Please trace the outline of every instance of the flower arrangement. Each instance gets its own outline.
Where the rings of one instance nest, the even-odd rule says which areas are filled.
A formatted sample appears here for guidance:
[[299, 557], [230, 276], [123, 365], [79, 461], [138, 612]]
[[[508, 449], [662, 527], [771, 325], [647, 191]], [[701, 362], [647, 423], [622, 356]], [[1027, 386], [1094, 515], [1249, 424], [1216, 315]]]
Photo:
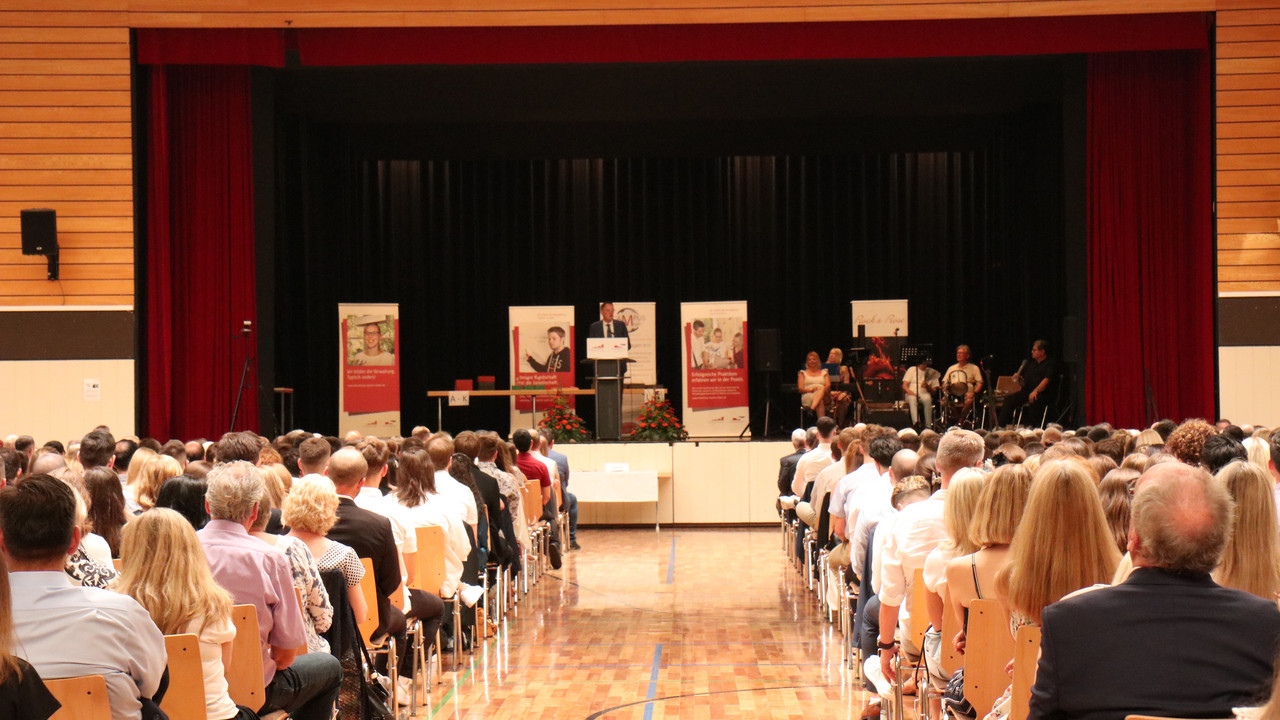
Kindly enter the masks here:
[[669, 402], [655, 398], [647, 402], [642, 406], [640, 414], [636, 420], [635, 429], [630, 436], [631, 440], [646, 441], [673, 441], [684, 440], [688, 438], [688, 434], [677, 418]]
[[583, 420], [568, 407], [567, 398], [558, 393], [551, 406], [544, 414], [538, 424], [540, 428], [549, 430], [556, 442], [571, 442], [584, 441], [590, 439], [590, 434]]

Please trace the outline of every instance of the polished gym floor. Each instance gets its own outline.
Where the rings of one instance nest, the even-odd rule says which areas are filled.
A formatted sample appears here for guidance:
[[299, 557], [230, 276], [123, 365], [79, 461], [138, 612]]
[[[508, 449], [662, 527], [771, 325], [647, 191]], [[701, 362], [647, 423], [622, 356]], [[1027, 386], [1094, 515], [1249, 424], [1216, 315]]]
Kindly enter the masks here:
[[858, 718], [866, 698], [841, 667], [838, 627], [820, 615], [815, 597], [783, 554], [779, 532], [776, 528], [719, 530], [581, 529], [578, 536], [584, 550], [567, 554], [562, 570], [548, 570], [501, 627], [499, 634], [462, 658], [463, 668], [452, 673], [446, 658], [445, 684], [434, 686], [429, 704], [418, 708], [417, 718], [552, 718], [568, 720], [632, 720], [738, 718], [769, 719]]

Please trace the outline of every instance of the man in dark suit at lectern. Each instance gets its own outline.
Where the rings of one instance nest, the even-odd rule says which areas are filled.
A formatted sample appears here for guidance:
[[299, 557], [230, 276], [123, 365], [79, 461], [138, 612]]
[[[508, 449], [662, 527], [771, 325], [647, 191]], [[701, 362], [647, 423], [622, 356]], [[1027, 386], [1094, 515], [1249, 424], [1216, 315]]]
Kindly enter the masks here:
[[627, 338], [629, 350], [631, 346], [628, 329], [623, 321], [614, 319], [614, 306], [612, 302], [603, 302], [600, 307], [601, 319], [590, 324], [588, 336], [592, 338], [611, 337]]

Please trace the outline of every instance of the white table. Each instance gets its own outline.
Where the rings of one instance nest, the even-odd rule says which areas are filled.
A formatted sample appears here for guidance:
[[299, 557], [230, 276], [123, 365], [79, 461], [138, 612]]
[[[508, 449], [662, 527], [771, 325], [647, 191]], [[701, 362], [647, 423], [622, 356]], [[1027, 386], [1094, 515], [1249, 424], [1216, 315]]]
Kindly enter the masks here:
[[659, 501], [658, 480], [658, 472], [653, 470], [637, 470], [616, 472], [580, 471], [574, 470], [570, 477], [570, 489], [576, 496], [579, 503], [587, 502], [604, 503], [653, 502], [655, 506], [655, 530], [659, 529], [657, 509]]

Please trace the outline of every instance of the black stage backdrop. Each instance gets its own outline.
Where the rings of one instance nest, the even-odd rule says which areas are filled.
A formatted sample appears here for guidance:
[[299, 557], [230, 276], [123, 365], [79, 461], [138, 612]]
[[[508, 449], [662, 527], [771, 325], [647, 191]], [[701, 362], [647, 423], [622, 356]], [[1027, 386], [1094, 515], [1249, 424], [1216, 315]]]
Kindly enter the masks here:
[[[603, 299], [658, 301], [658, 377], [678, 404], [681, 387], [678, 324], [680, 301], [747, 299], [750, 328], [780, 328], [783, 372], [770, 378], [752, 373], [753, 433], [761, 435], [766, 381], [788, 428], [797, 420], [797, 398], [779, 394], [777, 384], [793, 381], [807, 351], [851, 346], [850, 299], [910, 298], [912, 340], [935, 343], [935, 365], [945, 368], [963, 341], [998, 374], [1011, 373], [1037, 336], [1059, 345], [1064, 317], [1081, 311], [1083, 276], [1072, 273], [1084, 242], [1067, 229], [1080, 223], [1072, 189], [1082, 181], [1065, 170], [1082, 151], [1083, 132], [1068, 111], [1082, 92], [1079, 57], [958, 60], [265, 70], [258, 75], [255, 101], [275, 106], [274, 134], [258, 133], [258, 161], [275, 163], [272, 232], [259, 233], [260, 249], [275, 258], [275, 295], [264, 305], [275, 316], [274, 384], [295, 387], [297, 426], [334, 431], [337, 417], [337, 302], [399, 302], [401, 310], [403, 423], [436, 426], [436, 407], [424, 391], [452, 388], [454, 379], [494, 374], [506, 388], [509, 305], [574, 305], [580, 338]], [[507, 428], [506, 403], [477, 399], [471, 410], [446, 411], [445, 429]]]

